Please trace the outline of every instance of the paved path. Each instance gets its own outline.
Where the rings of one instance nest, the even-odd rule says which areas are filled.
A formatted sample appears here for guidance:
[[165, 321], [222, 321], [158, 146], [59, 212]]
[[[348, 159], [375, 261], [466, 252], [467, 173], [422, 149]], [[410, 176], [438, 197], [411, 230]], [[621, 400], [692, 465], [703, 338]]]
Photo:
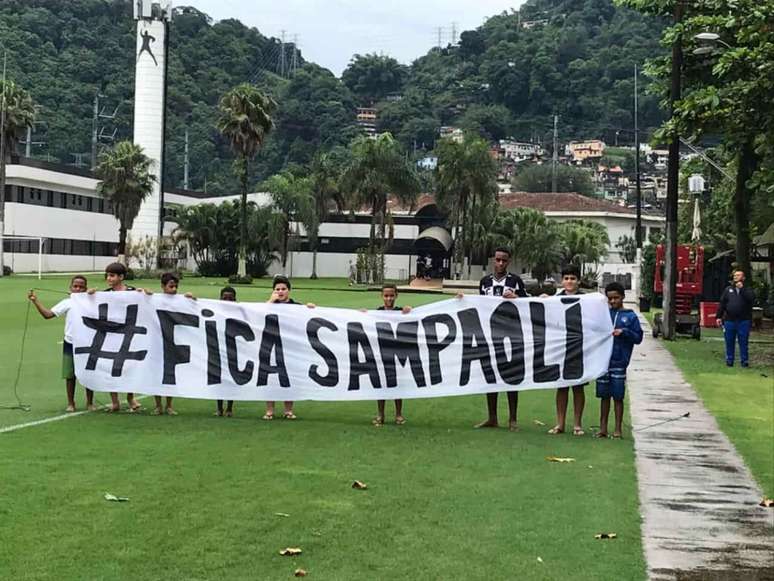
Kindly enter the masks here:
[[[686, 383], [668, 351], [650, 333], [650, 327], [642, 320], [646, 336], [642, 344], [635, 349], [628, 375], [632, 422], [634, 433], [641, 510], [643, 543], [650, 580], [774, 580], [774, 509], [758, 507], [762, 494], [740, 456], [705, 407], [690, 384]], [[687, 413], [689, 417], [644, 429], [660, 421]]]

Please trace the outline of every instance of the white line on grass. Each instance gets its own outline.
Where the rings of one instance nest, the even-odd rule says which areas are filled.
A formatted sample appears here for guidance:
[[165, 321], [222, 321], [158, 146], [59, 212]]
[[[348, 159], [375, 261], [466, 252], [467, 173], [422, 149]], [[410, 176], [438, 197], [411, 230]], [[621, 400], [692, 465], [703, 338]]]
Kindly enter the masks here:
[[[6, 427], [0, 428], [0, 434], [14, 431], [26, 428], [75, 417], [89, 413], [95, 413], [88, 410], [84, 410], [79, 412], [72, 412], [60, 415], [15, 425]], [[151, 396], [142, 396], [135, 399], [140, 400], [145, 399]], [[110, 406], [106, 405], [101, 407], [98, 411], [103, 410]]]

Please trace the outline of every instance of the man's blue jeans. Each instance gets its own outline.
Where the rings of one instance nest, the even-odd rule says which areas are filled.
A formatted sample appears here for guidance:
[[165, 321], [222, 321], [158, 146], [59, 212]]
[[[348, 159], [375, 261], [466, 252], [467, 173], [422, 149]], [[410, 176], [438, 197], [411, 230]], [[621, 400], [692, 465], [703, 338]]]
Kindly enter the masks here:
[[751, 326], [751, 320], [743, 320], [739, 321], [724, 321], [723, 325], [725, 342], [726, 360], [726, 364], [733, 364], [735, 355], [735, 347], [736, 339], [738, 338], [740, 354], [740, 360], [742, 365], [748, 365], [748, 342]]

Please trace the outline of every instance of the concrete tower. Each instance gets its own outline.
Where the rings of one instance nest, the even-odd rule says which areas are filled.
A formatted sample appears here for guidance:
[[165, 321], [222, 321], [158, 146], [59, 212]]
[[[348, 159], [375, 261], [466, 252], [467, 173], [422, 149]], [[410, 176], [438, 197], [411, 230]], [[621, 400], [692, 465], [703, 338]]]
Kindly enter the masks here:
[[156, 238], [160, 235], [161, 213], [161, 177], [163, 168], [165, 100], [166, 102], [165, 83], [168, 24], [172, 16], [171, 1], [133, 0], [134, 18], [137, 22], [134, 116], [134, 143], [142, 147], [145, 154], [154, 161], [153, 173], [157, 176], [152, 193], [142, 205], [130, 234], [134, 242], [138, 242], [146, 237]]

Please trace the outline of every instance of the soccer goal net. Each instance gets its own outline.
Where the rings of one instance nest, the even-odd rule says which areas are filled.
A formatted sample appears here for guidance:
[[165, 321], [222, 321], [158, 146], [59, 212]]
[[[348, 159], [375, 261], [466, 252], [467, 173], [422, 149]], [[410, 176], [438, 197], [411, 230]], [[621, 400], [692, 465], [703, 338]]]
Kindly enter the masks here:
[[[16, 264], [18, 255], [37, 255], [36, 267], [38, 280], [42, 278], [43, 258], [44, 249], [46, 244], [46, 238], [42, 237], [21, 236], [13, 235], [2, 235], [2, 246], [0, 250], [4, 254], [2, 264], [9, 267], [16, 273]], [[35, 268], [29, 269], [28, 265], [29, 261], [24, 261], [24, 266], [21, 267], [27, 270], [32, 270], [34, 273]]]

